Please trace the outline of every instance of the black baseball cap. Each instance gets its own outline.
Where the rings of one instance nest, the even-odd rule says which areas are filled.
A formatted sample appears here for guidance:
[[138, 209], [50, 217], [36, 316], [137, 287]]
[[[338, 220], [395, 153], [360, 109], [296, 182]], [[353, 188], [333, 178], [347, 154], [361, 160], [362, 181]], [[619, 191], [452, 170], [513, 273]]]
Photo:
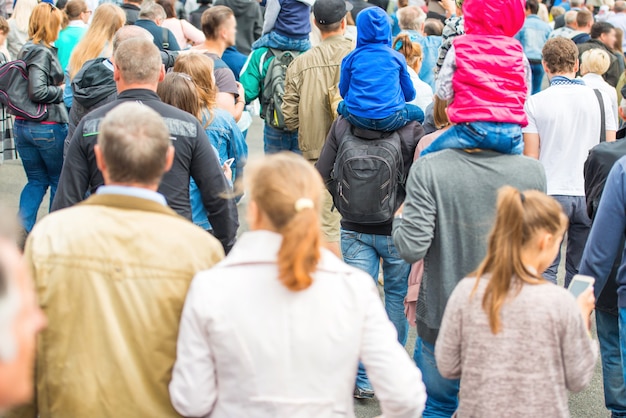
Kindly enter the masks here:
[[316, 0], [313, 6], [313, 11], [316, 22], [323, 25], [329, 25], [338, 22], [345, 17], [348, 12], [353, 9], [353, 5], [347, 1], [343, 0]]

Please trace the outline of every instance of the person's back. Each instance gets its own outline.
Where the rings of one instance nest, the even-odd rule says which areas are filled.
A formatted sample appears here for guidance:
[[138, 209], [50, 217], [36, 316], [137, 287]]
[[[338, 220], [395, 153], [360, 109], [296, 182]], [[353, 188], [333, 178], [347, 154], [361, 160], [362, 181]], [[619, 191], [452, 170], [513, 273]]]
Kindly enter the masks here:
[[223, 5], [227, 6], [233, 10], [237, 23], [236, 45], [238, 50], [245, 55], [249, 55], [253, 43], [261, 36], [263, 27], [263, 15], [258, 1], [254, 0], [215, 0], [214, 5]]
[[[248, 209], [251, 231], [244, 234], [227, 259], [211, 270], [198, 274], [191, 285], [184, 308], [170, 393], [174, 407], [184, 416], [236, 417], [241, 416], [268, 417], [354, 417], [352, 394], [358, 359], [364, 362], [379, 394], [383, 414], [390, 417], [419, 416], [425, 397], [419, 372], [411, 363], [402, 346], [397, 343], [393, 327], [387, 319], [373, 282], [365, 273], [344, 264], [329, 251], [321, 248], [318, 214], [323, 184], [312, 165], [293, 153], [281, 153], [261, 161], [248, 175], [251, 204]], [[281, 182], [287, 175], [292, 179], [287, 185]]]
[[189, 284], [197, 271], [210, 267], [222, 258], [224, 253], [218, 241], [167, 208], [164, 197], [156, 192], [161, 176], [171, 166], [174, 151], [166, 124], [155, 111], [135, 103], [126, 103], [111, 111], [102, 122], [95, 156], [107, 183], [81, 205], [51, 214], [38, 224], [27, 240], [26, 255], [34, 269], [40, 302], [48, 317], [48, 329], [38, 340], [37, 369], [38, 391], [36, 402], [40, 416], [57, 416], [176, 417], [168, 397], [167, 386], [175, 356], [180, 313]]

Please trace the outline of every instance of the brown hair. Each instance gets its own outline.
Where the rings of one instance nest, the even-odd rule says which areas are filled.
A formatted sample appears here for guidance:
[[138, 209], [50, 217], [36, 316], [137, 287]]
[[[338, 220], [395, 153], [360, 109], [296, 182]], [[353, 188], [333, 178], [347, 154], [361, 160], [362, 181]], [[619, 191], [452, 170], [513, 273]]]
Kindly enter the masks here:
[[38, 44], [40, 43], [48, 47], [57, 39], [59, 31], [63, 21], [63, 12], [54, 6], [48, 3], [39, 3], [33, 10], [29, 22], [29, 37], [33, 43]]
[[5, 35], [9, 33], [10, 32], [10, 28], [8, 23], [6, 19], [0, 16], [0, 33]]
[[84, 0], [69, 0], [66, 4], [65, 8], [63, 9], [67, 17], [68, 21], [76, 20], [80, 19], [81, 14], [88, 11], [87, 5]]
[[102, 121], [97, 141], [107, 166], [110, 178], [113, 182], [122, 183], [138, 183], [147, 185], [158, 184], [164, 173], [168, 148], [171, 144], [168, 128], [161, 116], [149, 107], [135, 102], [127, 102], [121, 104], [110, 111]]
[[[104, 3], [96, 8], [92, 21], [83, 38], [79, 41], [71, 55], [69, 62], [69, 74], [71, 81], [87, 61], [98, 57], [102, 55], [110, 56], [112, 52], [112, 41], [117, 31], [124, 26], [126, 19], [124, 11], [119, 7], [110, 3]], [[110, 52], [102, 54], [107, 45], [111, 48]]]
[[614, 29], [615, 31], [616, 39], [615, 44], [614, 44], [612, 49], [617, 52], [619, 52], [623, 55], [624, 50], [623, 52], [622, 40], [624, 36], [624, 31], [620, 28], [616, 26]]
[[545, 283], [544, 279], [538, 274], [528, 271], [521, 258], [522, 249], [530, 244], [538, 231], [543, 230], [554, 235], [555, 240], [564, 233], [568, 220], [558, 202], [554, 199], [538, 191], [528, 191], [522, 192], [510, 186], [505, 186], [498, 191], [498, 195], [495, 224], [489, 236], [487, 255], [474, 274], [477, 279], [474, 290], [476, 290], [483, 276], [490, 275], [482, 302], [482, 306], [489, 318], [490, 329], [494, 335], [501, 330], [500, 310], [512, 292], [519, 293], [522, 283], [535, 284]]
[[447, 110], [448, 102], [442, 99], [435, 95], [434, 98], [433, 112], [434, 124], [437, 129], [441, 129], [451, 124], [447, 114]]
[[232, 16], [235, 17], [233, 12], [228, 6], [217, 5], [219, 6], [214, 6], [204, 11], [201, 17], [201, 27], [206, 39], [215, 40], [218, 38], [221, 25]]
[[214, 71], [214, 64], [213, 60], [204, 54], [197, 53], [179, 54], [174, 64], [173, 71], [180, 72], [190, 75], [196, 86], [198, 91], [198, 95], [200, 106], [207, 109], [209, 113], [206, 123], [205, 128], [210, 124], [213, 116], [211, 111], [216, 107], [216, 98], [218, 92], [213, 75]]
[[576, 15], [576, 22], [578, 29], [586, 27], [590, 24], [589, 23], [593, 21], [593, 17], [592, 13], [587, 10], [579, 10]]
[[166, 16], [166, 18], [175, 18], [177, 17], [175, 8], [175, 4], [173, 0], [157, 0], [156, 3], [162, 6], [165, 12]]
[[278, 272], [280, 281], [290, 290], [299, 291], [308, 288], [312, 283], [312, 274], [316, 269], [321, 253], [321, 234], [319, 217], [322, 195], [324, 188], [323, 181], [314, 166], [298, 155], [288, 152], [282, 152], [265, 157], [251, 166], [246, 177], [251, 195], [251, 200], [255, 202], [259, 209], [268, 219], [277, 232], [281, 234], [283, 239], [278, 255]]
[[200, 104], [196, 86], [191, 77], [186, 74], [178, 72], [170, 72], [165, 77], [163, 81], [158, 84], [157, 93], [163, 102], [178, 108], [191, 114], [200, 120], [201, 115], [200, 108]]
[[121, 42], [114, 53], [114, 65], [118, 68], [121, 77], [127, 84], [140, 83], [152, 83], [157, 84], [163, 67], [160, 51], [153, 42], [144, 38], [132, 38]]
[[423, 60], [423, 53], [421, 45], [417, 42], [412, 42], [408, 33], [400, 33], [395, 39], [393, 43], [393, 49], [399, 52], [404, 56], [406, 60], [408, 65], [412, 68], [414, 68], [416, 63]]
[[561, 37], [555, 37], [547, 41], [542, 49], [543, 59], [551, 74], [568, 73], [574, 71], [578, 60], [578, 50], [576, 44], [569, 39]]

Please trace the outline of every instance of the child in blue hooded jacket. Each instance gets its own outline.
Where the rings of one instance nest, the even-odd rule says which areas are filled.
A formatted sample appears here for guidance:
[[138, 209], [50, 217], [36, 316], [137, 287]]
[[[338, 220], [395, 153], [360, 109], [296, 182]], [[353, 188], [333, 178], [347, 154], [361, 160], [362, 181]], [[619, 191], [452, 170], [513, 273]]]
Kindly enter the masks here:
[[364, 129], [389, 132], [397, 130], [414, 120], [423, 122], [424, 116], [423, 111], [417, 106], [406, 103], [413, 100], [416, 93], [407, 68], [406, 58], [391, 48], [391, 26], [387, 14], [380, 7], [369, 7], [359, 13], [356, 20], [357, 32], [357, 48], [346, 56], [342, 62], [339, 86], [340, 93], [344, 100], [338, 105], [338, 113], [355, 126]]

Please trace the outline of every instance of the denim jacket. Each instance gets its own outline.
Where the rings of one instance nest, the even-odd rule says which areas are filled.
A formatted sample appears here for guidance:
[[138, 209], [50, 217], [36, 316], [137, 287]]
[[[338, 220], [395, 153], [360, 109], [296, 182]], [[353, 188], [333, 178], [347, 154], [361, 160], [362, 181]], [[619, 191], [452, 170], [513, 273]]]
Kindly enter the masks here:
[[542, 60], [542, 50], [551, 32], [551, 29], [549, 25], [541, 20], [537, 15], [528, 15], [521, 30], [514, 36], [523, 46], [525, 54], [530, 61], [538, 60]]
[[[213, 117], [210, 124], [204, 129], [213, 147], [217, 153], [219, 161], [223, 165], [226, 160], [233, 157], [235, 160], [231, 166], [233, 178], [235, 182], [241, 179], [243, 174], [243, 168], [247, 159], [248, 153], [248, 148], [244, 137], [230, 113], [221, 109], [215, 109], [211, 112]], [[202, 203], [199, 191], [193, 179], [191, 179], [190, 186], [190, 197], [192, 212], [192, 219], [195, 224], [205, 229], [212, 229], [207, 218], [207, 213]], [[211, 115], [206, 111], [203, 113], [202, 124], [205, 125]]]

